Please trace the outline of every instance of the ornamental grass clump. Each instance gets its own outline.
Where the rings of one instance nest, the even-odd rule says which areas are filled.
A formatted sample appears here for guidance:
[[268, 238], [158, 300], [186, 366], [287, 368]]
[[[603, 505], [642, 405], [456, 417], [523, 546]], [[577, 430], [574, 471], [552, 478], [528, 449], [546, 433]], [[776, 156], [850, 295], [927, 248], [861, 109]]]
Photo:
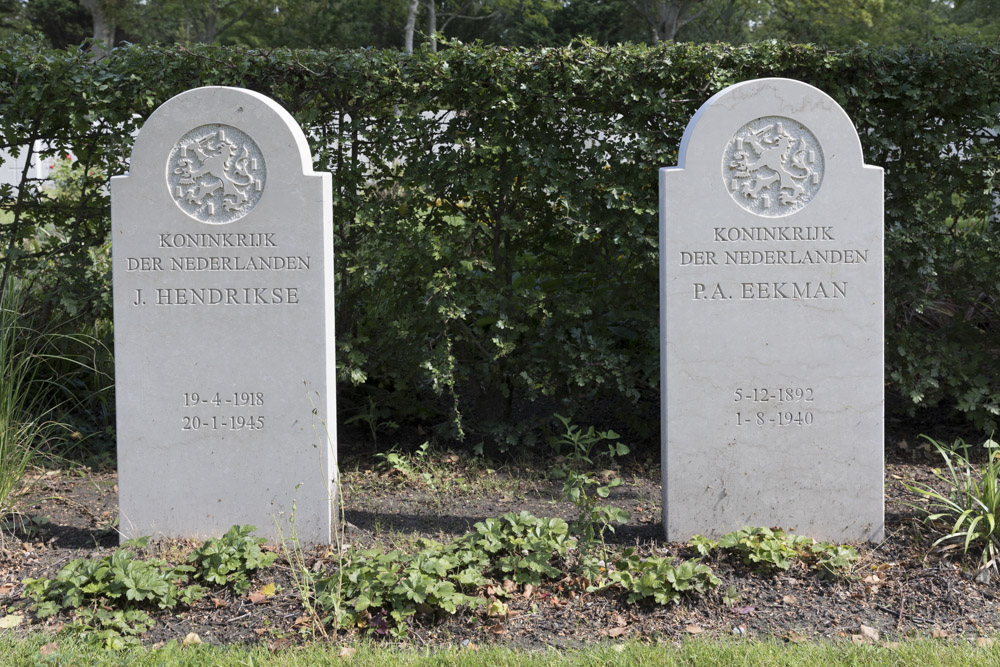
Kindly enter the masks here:
[[943, 534], [931, 547], [949, 550], [961, 548], [963, 553], [978, 552], [978, 569], [975, 576], [987, 578], [1000, 573], [998, 562], [1000, 548], [1000, 445], [991, 438], [982, 445], [987, 451], [987, 460], [981, 468], [970, 462], [969, 447], [962, 439], [949, 448], [930, 438], [925, 438], [933, 445], [944, 460], [946, 471], [938, 468], [931, 471], [941, 483], [941, 490], [930, 485], [918, 482], [904, 485], [927, 503], [915, 506], [925, 514], [925, 521]]
[[44, 421], [37, 412], [40, 408], [39, 391], [37, 392], [39, 357], [32, 352], [32, 342], [37, 338], [23, 325], [21, 311], [22, 293], [18, 282], [10, 281], [0, 297], [0, 521], [12, 511], [14, 496], [19, 487], [25, 471], [32, 458], [35, 445], [45, 431]]

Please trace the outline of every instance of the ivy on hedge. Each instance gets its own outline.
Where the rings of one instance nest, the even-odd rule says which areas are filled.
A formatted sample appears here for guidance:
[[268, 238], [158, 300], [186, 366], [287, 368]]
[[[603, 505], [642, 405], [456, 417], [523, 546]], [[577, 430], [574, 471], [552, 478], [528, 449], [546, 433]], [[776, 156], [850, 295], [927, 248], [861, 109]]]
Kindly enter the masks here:
[[5, 273], [34, 276], [44, 298], [91, 317], [110, 317], [107, 177], [125, 171], [133, 131], [165, 99], [198, 85], [230, 85], [255, 89], [280, 101], [308, 131], [317, 169], [333, 172], [336, 238], [338, 370], [345, 410], [379, 409], [379, 421], [421, 418], [451, 425], [452, 430], [512, 442], [534, 424], [514, 415], [524, 399], [579, 409], [600, 398], [628, 412], [641, 401], [657, 402], [657, 168], [675, 163], [680, 137], [693, 112], [714, 93], [737, 81], [780, 75], [812, 83], [837, 99], [858, 127], [867, 162], [886, 168], [886, 379], [897, 410], [946, 404], [985, 428], [995, 428], [1000, 413], [998, 191], [1000, 164], [1000, 55], [997, 48], [945, 43], [906, 49], [859, 48], [843, 53], [769, 42], [735, 49], [724, 45], [594, 46], [526, 50], [460, 45], [411, 57], [392, 51], [245, 51], [216, 48], [125, 47], [94, 64], [82, 50], [47, 51], [23, 41], [7, 44], [0, 56], [0, 142], [8, 151], [41, 138], [80, 157], [76, 178], [54, 198], [30, 179], [0, 192], [0, 241]]

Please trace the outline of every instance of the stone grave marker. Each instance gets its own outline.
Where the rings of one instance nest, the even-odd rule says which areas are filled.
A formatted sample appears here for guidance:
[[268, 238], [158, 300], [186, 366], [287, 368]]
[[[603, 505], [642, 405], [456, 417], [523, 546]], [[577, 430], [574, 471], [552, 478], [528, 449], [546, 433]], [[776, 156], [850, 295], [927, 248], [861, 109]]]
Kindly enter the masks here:
[[336, 469], [332, 211], [330, 174], [314, 172], [306, 138], [290, 114], [272, 100], [251, 90], [204, 86], [169, 99], [150, 116], [135, 141], [128, 175], [111, 179], [120, 530], [123, 540], [143, 535], [197, 537], [219, 536], [234, 524], [253, 524], [269, 540], [291, 536], [294, 503], [294, 531], [304, 544], [330, 542]]
[[801, 82], [775, 77], [736, 84], [715, 95], [698, 110], [683, 135], [677, 167], [660, 170], [662, 447], [663, 519], [667, 540], [681, 541], [699, 533], [714, 537], [747, 526], [775, 526], [823, 540], [879, 540], [883, 534], [883, 177], [881, 168], [864, 165], [859, 135], [843, 109], [824, 92]]

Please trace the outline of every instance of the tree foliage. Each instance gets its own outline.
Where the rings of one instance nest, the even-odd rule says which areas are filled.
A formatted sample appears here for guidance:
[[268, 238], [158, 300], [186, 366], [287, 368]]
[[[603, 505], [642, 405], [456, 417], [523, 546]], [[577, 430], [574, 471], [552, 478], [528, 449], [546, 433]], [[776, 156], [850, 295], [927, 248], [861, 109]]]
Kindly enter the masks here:
[[446, 39], [511, 46], [561, 46], [582, 38], [601, 44], [682, 41], [700, 43], [724, 42], [736, 45], [771, 39], [842, 49], [860, 42], [882, 45], [921, 43], [933, 38], [960, 39], [991, 45], [1000, 37], [1000, 11], [995, 0], [693, 0], [378, 0], [93, 0], [0, 0], [0, 34], [44, 34], [51, 46], [61, 48], [94, 36], [111, 43], [232, 45], [262, 48], [403, 48], [411, 17], [413, 44], [436, 50], [438, 32]]
[[26, 32], [29, 27], [43, 34], [54, 48], [63, 48], [79, 44], [92, 35], [92, 23], [90, 15], [78, 0], [32, 0], [22, 6]]

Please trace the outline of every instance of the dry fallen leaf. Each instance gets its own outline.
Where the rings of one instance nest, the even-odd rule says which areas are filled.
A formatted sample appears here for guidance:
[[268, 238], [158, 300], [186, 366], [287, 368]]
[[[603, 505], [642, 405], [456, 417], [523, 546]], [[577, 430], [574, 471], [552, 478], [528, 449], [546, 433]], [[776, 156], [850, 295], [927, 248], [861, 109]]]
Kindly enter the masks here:
[[798, 601], [797, 600], [793, 595], [787, 595], [783, 596], [782, 601], [786, 604], [790, 604], [788, 605], [794, 604]]
[[503, 587], [504, 591], [510, 594], [516, 591], [516, 584], [512, 580], [506, 579], [503, 582]]
[[864, 584], [876, 584], [880, 582], [880, 578], [875, 574], [865, 576], [862, 580]]
[[616, 627], [611, 629], [607, 633], [609, 637], [619, 637], [625, 634], [628, 630], [624, 627]]
[[685, 631], [689, 634], [700, 634], [704, 632], [703, 628], [697, 625], [691, 625], [686, 626]]
[[20, 624], [24, 619], [23, 615], [9, 614], [3, 617], [0, 617], [0, 629], [8, 629], [13, 628]]
[[268, 598], [264, 594], [257, 592], [253, 592], [248, 595], [249, 601], [254, 604], [258, 604], [263, 602]]
[[199, 636], [195, 632], [190, 632], [184, 637], [182, 644], [186, 646], [192, 645], [201, 644], [202, 642]]
[[227, 605], [226, 601], [217, 597], [212, 597], [211, 600], [215, 608], [223, 607]]
[[6, 595], [12, 591], [14, 587], [14, 583], [5, 583], [0, 586], [0, 595]]
[[868, 640], [874, 641], [878, 641], [879, 637], [879, 633], [877, 629], [861, 624], [860, 627], [860, 634], [863, 639]]
[[523, 596], [528, 599], [530, 599], [532, 595], [534, 590], [534, 586], [529, 583], [524, 586]]

